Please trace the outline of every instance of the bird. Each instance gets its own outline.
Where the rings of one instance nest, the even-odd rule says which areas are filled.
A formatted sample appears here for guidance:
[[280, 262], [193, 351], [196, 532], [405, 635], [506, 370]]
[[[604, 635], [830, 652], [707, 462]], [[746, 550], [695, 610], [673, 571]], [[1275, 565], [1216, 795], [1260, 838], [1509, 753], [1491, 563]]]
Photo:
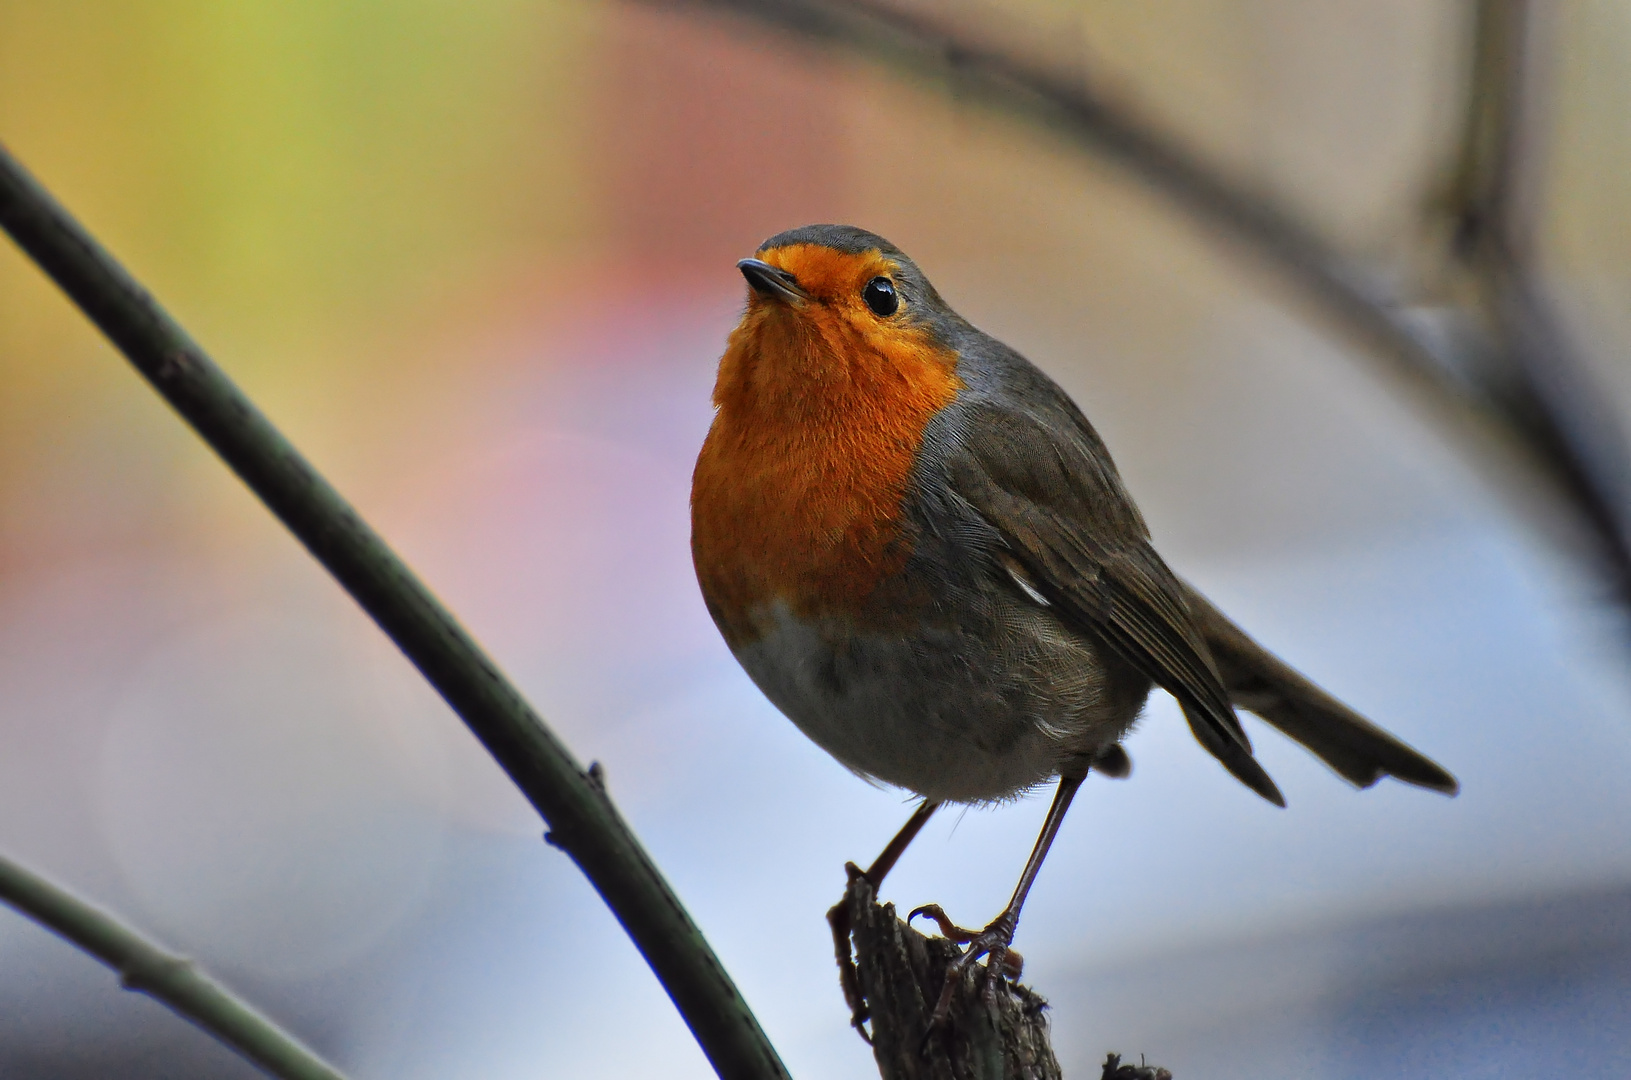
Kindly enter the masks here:
[[994, 805], [1058, 780], [1047, 818], [1009, 903], [982, 931], [964, 930], [934, 904], [916, 910], [967, 947], [954, 962], [930, 1025], [944, 1019], [954, 985], [969, 965], [986, 958], [986, 993], [1006, 969], [1022, 906], [1075, 794], [1091, 771], [1119, 779], [1131, 771], [1123, 743], [1156, 686], [1175, 698], [1196, 740], [1236, 779], [1276, 807], [1286, 800], [1256, 758], [1235, 709], [1251, 711], [1362, 789], [1386, 776], [1452, 796], [1459, 784], [1445, 769], [1341, 703], [1258, 644], [1163, 561], [1101, 438], [1071, 398], [1041, 368], [956, 314], [909, 256], [879, 235], [849, 225], [817, 224], [781, 232], [736, 265], [748, 284], [745, 312], [727, 340], [712, 396], [714, 414], [692, 476], [692, 558], [705, 605], [734, 657], [765, 696], [809, 738], [862, 778], [909, 791], [923, 801], [866, 873], [875, 888], [933, 813], [944, 804]]

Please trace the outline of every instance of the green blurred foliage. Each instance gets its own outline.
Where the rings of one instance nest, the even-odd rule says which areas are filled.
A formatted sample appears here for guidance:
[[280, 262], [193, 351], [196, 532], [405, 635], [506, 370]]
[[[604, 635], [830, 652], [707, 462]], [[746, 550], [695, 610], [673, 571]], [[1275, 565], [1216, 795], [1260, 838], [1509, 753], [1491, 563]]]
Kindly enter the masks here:
[[[322, 356], [313, 346], [340, 327], [410, 313], [480, 261], [490, 265], [544, 245], [571, 245], [592, 230], [598, 211], [584, 170], [596, 8], [577, 4], [407, 2], [403, 3], [136, 2], [3, 0], [0, 4], [0, 137], [211, 347], [231, 346], [235, 370], [260, 364], [304, 381], [322, 377], [301, 367]], [[85, 334], [19, 259], [0, 259], [0, 370], [15, 394], [50, 352], [41, 347]]]

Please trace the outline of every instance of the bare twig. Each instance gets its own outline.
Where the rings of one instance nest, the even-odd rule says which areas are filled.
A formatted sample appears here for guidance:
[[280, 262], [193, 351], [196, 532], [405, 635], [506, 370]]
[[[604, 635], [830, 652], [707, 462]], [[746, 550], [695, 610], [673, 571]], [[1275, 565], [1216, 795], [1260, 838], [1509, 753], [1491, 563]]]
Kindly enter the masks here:
[[117, 972], [123, 987], [149, 995], [234, 1049], [272, 1075], [287, 1080], [344, 1080], [344, 1075], [274, 1023], [197, 968], [191, 960], [170, 953], [110, 915], [4, 856], [0, 856], [0, 900], [70, 941]]
[[738, 1080], [785, 1077], [788, 1073], [734, 984], [671, 889], [598, 784], [577, 766], [570, 753], [476, 643], [381, 538], [273, 426], [176, 322], [4, 149], [0, 147], [0, 225], [40, 265], [371, 616], [437, 689], [550, 825], [550, 840], [574, 858], [648, 961], [720, 1077]]
[[[1202, 224], [1252, 250], [1368, 347], [1368, 353], [1461, 436], [1495, 434], [1511, 445], [1576, 515], [1591, 539], [1597, 567], [1619, 601], [1631, 606], [1631, 535], [1623, 509], [1631, 475], [1623, 442], [1589, 391], [1585, 374], [1567, 355], [1524, 252], [1509, 229], [1479, 230], [1478, 241], [1494, 319], [1433, 320], [1272, 200], [1225, 176], [1142, 117], [1135, 108], [1081, 79], [998, 49], [953, 23], [877, 0], [647, 0], [662, 6], [718, 9], [863, 54], [908, 74], [954, 84], [961, 98], [1041, 124], [1063, 138], [1116, 161]], [[1518, 126], [1513, 111], [1532, 89], [1527, 84], [1489, 102], [1475, 88], [1474, 128], [1508, 132]], [[1527, 10], [1525, 0], [1482, 0], [1485, 13]], [[1513, 166], [1513, 155], [1499, 152], [1494, 177]], [[1484, 333], [1465, 333], [1461, 327], [1481, 323]]]

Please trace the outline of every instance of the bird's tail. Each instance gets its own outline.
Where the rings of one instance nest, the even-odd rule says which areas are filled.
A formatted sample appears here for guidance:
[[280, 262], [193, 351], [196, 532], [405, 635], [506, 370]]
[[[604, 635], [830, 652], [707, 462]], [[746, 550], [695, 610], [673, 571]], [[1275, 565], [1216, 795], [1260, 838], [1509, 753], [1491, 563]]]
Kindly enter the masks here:
[[1343, 777], [1363, 789], [1387, 774], [1406, 782], [1454, 796], [1459, 782], [1446, 770], [1342, 704], [1259, 645], [1191, 587], [1186, 598], [1195, 623], [1220, 672], [1232, 703], [1256, 714], [1315, 754]]

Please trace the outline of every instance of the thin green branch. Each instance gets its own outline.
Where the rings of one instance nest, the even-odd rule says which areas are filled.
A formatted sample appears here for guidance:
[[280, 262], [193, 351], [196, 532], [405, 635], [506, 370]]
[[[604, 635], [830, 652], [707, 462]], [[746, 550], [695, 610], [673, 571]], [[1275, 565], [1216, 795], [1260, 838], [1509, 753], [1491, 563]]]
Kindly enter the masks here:
[[380, 537], [274, 427], [168, 313], [0, 146], [0, 225], [67, 294], [357, 601], [442, 695], [550, 825], [550, 840], [569, 854], [594, 885], [652, 968], [719, 1075], [727, 1080], [787, 1077], [786, 1070], [739, 992], [687, 912], [607, 797], [493, 662]]
[[345, 1080], [344, 1075], [242, 1000], [198, 969], [191, 960], [168, 952], [108, 914], [0, 854], [0, 900], [88, 952], [118, 973], [122, 987], [150, 995], [272, 1074], [285, 1080]]

